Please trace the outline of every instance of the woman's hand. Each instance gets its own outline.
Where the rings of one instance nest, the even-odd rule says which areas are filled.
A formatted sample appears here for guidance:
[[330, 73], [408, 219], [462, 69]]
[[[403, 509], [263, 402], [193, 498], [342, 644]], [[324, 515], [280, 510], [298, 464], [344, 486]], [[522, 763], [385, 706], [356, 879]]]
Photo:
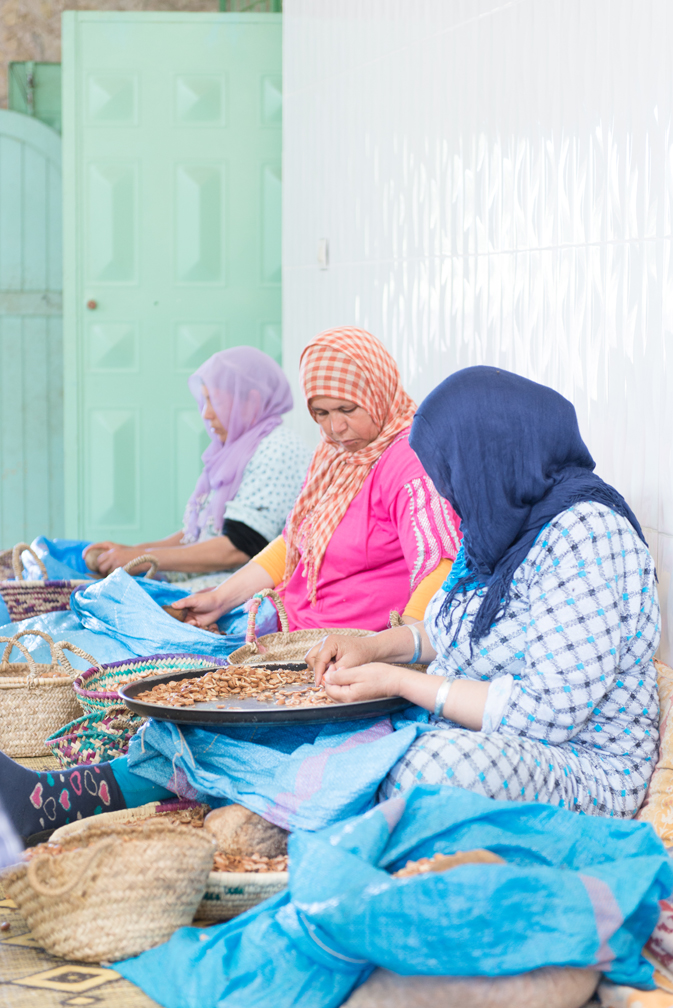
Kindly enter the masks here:
[[392, 665], [377, 662], [361, 665], [355, 668], [329, 667], [323, 676], [326, 693], [333, 699], [344, 703], [350, 703], [400, 695], [400, 691], [405, 670]]
[[326, 670], [332, 666], [348, 668], [369, 664], [377, 658], [376, 635], [369, 637], [348, 637], [335, 634], [330, 634], [310, 649], [305, 657], [305, 661], [314, 672], [316, 685], [320, 685]]
[[230, 611], [249, 599], [257, 592], [265, 588], [274, 587], [274, 581], [264, 568], [252, 560], [215, 589], [206, 589], [184, 598], [176, 600], [172, 603], [173, 608], [189, 610], [185, 622], [195, 625], [205, 627], [217, 621], [219, 617]]
[[223, 601], [218, 593], [218, 588], [205, 588], [187, 597], [173, 601], [172, 607], [178, 609], [185, 609], [187, 613], [184, 622], [191, 625], [202, 627], [207, 627], [216, 622], [230, 607]]
[[121, 544], [111, 541], [99, 541], [101, 542], [90, 543], [82, 552], [82, 557], [84, 558], [90, 550], [101, 550], [106, 551], [116, 547], [131, 548]]
[[[305, 658], [306, 662], [314, 671], [316, 685], [319, 685], [326, 669], [331, 666], [348, 668], [375, 662], [409, 662], [414, 654], [415, 646], [415, 638], [405, 625], [373, 634], [366, 637], [348, 637], [337, 634], [327, 635], [321, 642], [310, 649]], [[430, 643], [422, 623], [415, 623], [421, 637], [422, 648], [420, 660], [429, 664], [437, 655]]]
[[[124, 566], [132, 560], [144, 554], [145, 550], [139, 550], [138, 547], [131, 547], [114, 544], [110, 544], [110, 548], [99, 555], [97, 562], [99, 574], [107, 575], [116, 569]], [[134, 573], [137, 574], [149, 569], [149, 562], [134, 569]]]

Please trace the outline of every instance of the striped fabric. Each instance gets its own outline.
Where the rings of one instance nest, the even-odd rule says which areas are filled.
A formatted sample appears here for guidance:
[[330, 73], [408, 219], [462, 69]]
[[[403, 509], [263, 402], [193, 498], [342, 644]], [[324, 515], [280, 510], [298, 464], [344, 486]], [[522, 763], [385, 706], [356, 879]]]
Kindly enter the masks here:
[[308, 596], [313, 603], [316, 597], [318, 574], [330, 539], [373, 466], [399, 433], [410, 426], [416, 407], [403, 388], [396, 363], [380, 341], [364, 330], [353, 328], [340, 328], [320, 333], [305, 349], [301, 357], [300, 378], [307, 403], [314, 397], [323, 396], [354, 402], [366, 410], [380, 429], [377, 438], [360, 451], [349, 453], [323, 433], [321, 443], [314, 453], [305, 484], [286, 525], [287, 556], [284, 583], [290, 578], [302, 557], [306, 572]]

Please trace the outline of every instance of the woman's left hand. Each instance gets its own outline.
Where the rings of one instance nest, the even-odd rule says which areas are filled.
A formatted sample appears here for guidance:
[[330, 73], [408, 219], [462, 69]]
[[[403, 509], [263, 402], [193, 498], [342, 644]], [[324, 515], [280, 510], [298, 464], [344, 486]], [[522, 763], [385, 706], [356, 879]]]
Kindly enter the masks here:
[[370, 663], [351, 668], [330, 668], [324, 673], [323, 682], [328, 696], [340, 702], [357, 702], [399, 695], [400, 684], [405, 670], [392, 665], [381, 663]]

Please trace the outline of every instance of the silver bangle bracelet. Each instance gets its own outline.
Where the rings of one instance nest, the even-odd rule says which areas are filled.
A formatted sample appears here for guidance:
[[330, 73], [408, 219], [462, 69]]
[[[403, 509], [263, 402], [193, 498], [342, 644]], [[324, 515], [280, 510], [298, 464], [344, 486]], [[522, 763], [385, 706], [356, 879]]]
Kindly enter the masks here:
[[417, 626], [413, 624], [407, 624], [408, 629], [410, 630], [414, 639], [415, 648], [409, 664], [417, 663], [422, 653], [423, 644], [420, 632]]
[[440, 686], [436, 695], [434, 711], [434, 716], [439, 717], [443, 716], [443, 709], [447, 699], [453, 681], [445, 677], [443, 682]]

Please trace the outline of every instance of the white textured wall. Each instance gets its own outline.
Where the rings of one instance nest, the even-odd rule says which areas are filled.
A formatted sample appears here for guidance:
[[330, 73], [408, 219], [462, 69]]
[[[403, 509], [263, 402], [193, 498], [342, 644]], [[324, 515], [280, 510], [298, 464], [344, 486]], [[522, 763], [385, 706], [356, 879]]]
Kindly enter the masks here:
[[[408, 390], [419, 400], [452, 370], [472, 364], [497, 364], [552, 386], [575, 402], [584, 436], [597, 461], [597, 472], [624, 492], [644, 525], [658, 565], [662, 603], [666, 615], [673, 558], [672, 405], [665, 365], [672, 349], [673, 307], [673, 2], [660, 0], [284, 0], [284, 358], [289, 374], [296, 375], [299, 352], [312, 335], [329, 326], [358, 324], [379, 335], [398, 358]], [[661, 654], [673, 659], [673, 612], [668, 611]], [[315, 258], [319, 238], [329, 238], [330, 266], [320, 271]], [[295, 421], [309, 429], [302, 412]]]

